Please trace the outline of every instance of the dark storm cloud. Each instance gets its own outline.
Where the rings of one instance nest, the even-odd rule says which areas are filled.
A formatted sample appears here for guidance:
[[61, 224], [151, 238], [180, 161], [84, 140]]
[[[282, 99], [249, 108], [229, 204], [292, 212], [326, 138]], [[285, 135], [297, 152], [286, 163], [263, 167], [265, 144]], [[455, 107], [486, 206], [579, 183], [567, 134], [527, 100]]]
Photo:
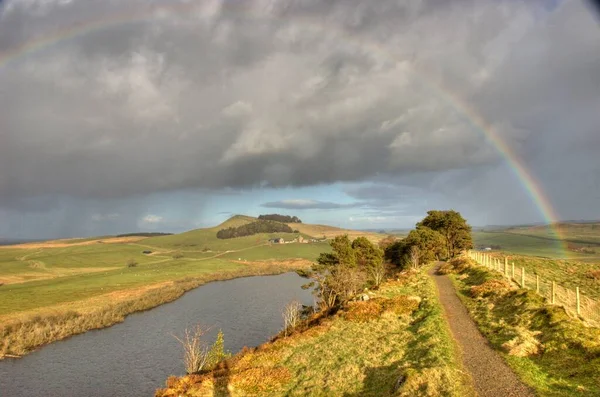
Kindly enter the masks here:
[[345, 204], [339, 203], [321, 201], [305, 199], [292, 199], [288, 200], [284, 200], [264, 203], [260, 206], [267, 208], [298, 210], [317, 209], [323, 210], [328, 209], [333, 209], [356, 208], [364, 205], [360, 203], [349, 203]]
[[[527, 165], [561, 207], [569, 205], [564, 186], [582, 197], [577, 207], [581, 216], [593, 213], [600, 169], [598, 132], [600, 100], [600, 30], [585, 4], [573, 1], [551, 8], [547, 2], [447, 1], [258, 1], [230, 2], [213, 0], [183, 7], [184, 1], [145, 2], [130, 0], [120, 2], [15, 0], [5, 1], [0, 20], [0, 54], [14, 53], [19, 47], [83, 21], [104, 20], [112, 23], [41, 48], [0, 66], [0, 207], [28, 210], [39, 200], [40, 206], [60, 206], [51, 199], [64, 196], [82, 200], [118, 200], [183, 189], [238, 190], [255, 187], [299, 186], [389, 178], [426, 194], [471, 204], [484, 197], [474, 183], [481, 180], [492, 191], [504, 185], [488, 183], [490, 177], [514, 188], [501, 157], [454, 98], [462, 98]], [[407, 191], [383, 185], [350, 192], [358, 199], [393, 212], [390, 194], [419, 205]], [[584, 184], [568, 177], [573, 162], [588, 182]], [[561, 180], [548, 172], [560, 157]], [[463, 185], [454, 189], [445, 181], [460, 181]], [[491, 206], [502, 201], [491, 193]]]

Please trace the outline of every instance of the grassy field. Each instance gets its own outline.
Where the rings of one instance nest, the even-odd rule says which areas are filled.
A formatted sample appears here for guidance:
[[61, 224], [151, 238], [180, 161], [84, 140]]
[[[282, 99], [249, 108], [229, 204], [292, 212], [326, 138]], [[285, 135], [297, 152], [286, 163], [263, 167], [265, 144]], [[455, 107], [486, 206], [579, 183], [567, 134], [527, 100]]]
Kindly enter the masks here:
[[308, 236], [312, 236], [316, 238], [332, 238], [339, 235], [348, 234], [351, 240], [361, 236], [363, 236], [370, 240], [371, 242], [376, 243], [380, 240], [386, 237], [386, 235], [367, 231], [358, 231], [338, 228], [325, 225], [300, 224], [294, 223], [290, 223], [289, 226], [293, 229], [297, 230], [304, 235]]
[[500, 275], [480, 266], [469, 266], [466, 260], [459, 266], [455, 266], [453, 278], [461, 297], [481, 330], [493, 347], [499, 351], [517, 374], [541, 396], [561, 396], [600, 395], [600, 384], [598, 376], [600, 372], [600, 329], [586, 326], [581, 322], [568, 316], [561, 307], [550, 305], [533, 291], [515, 288], [509, 284]]
[[559, 236], [566, 241], [575, 243], [586, 244], [600, 245], [600, 222], [580, 223], [574, 223], [562, 222], [550, 226], [546, 225], [540, 226], [522, 227], [508, 228], [507, 232], [513, 233], [553, 239], [556, 238], [557, 231]]
[[499, 246], [498, 250], [508, 253], [562, 259], [570, 259], [585, 262], [600, 262], [600, 246], [590, 245], [557, 240], [549, 237], [532, 235], [521, 233], [515, 233], [511, 231], [477, 231], [473, 233], [474, 243], [476, 247], [486, 247]]
[[[190, 288], [214, 277], [229, 278], [238, 275], [260, 274], [308, 266], [320, 253], [329, 250], [327, 243], [312, 243], [268, 244], [270, 237], [282, 237], [290, 242], [300, 234], [263, 234], [226, 240], [216, 239], [216, 232], [221, 229], [254, 221], [251, 217], [237, 216], [214, 228], [200, 229], [176, 235], [153, 237], [105, 237], [58, 240], [0, 247], [0, 335], [16, 323], [28, 323], [33, 319], [53, 318], [48, 322], [50, 329], [67, 311], [79, 314], [104, 312], [116, 304], [135, 299], [152, 289], [169, 288], [181, 280], [197, 280], [186, 284]], [[136, 307], [149, 308], [183, 293], [181, 287], [167, 293], [162, 292], [155, 297], [146, 299], [144, 305], [131, 305], [117, 310], [119, 314], [111, 317], [119, 321]], [[108, 317], [78, 328], [79, 332], [99, 326], [111, 325]], [[26, 343], [17, 350], [22, 353], [31, 348]], [[0, 356], [8, 351], [0, 349]]]
[[330, 252], [330, 245], [326, 242], [320, 242], [318, 243], [292, 244], [276, 244], [264, 246], [254, 247], [241, 252], [226, 253], [222, 258], [248, 260], [248, 261], [267, 260], [284, 260], [292, 258], [300, 258], [315, 261], [321, 252]]
[[255, 349], [244, 351], [221, 365], [216, 371], [203, 375], [169, 379], [167, 389], [157, 392], [158, 396], [172, 396], [184, 394], [188, 396], [303, 396], [307, 395], [322, 396], [337, 395], [342, 396], [409, 396], [418, 395], [441, 396], [466, 396], [473, 395], [469, 382], [461, 370], [454, 345], [439, 305], [432, 280], [421, 272], [386, 284], [369, 301], [351, 303], [333, 316], [314, 320], [314, 325], [285, 337], [280, 335], [275, 341]]

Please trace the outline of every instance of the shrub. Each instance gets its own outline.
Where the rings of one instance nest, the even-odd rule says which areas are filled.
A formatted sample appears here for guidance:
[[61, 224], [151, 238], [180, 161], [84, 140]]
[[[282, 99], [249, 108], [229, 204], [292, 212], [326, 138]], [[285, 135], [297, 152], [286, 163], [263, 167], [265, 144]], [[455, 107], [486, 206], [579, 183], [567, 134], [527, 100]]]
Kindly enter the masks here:
[[180, 339], [176, 335], [175, 338], [182, 344], [184, 351], [184, 363], [186, 371], [189, 374], [199, 373], [200, 371], [204, 369], [208, 361], [210, 351], [201, 338], [206, 334], [207, 330], [198, 325], [193, 330], [187, 329], [186, 328], [184, 337]]
[[127, 263], [127, 267], [131, 268], [136, 267], [138, 263], [137, 262], [135, 259], [129, 259]]
[[176, 252], [172, 255], [173, 260], [174, 259], [180, 259], [184, 257], [184, 256], [181, 252], [178, 251]]
[[442, 275], [444, 275], [452, 273], [454, 270], [453, 266], [447, 262], [440, 265], [437, 270], [437, 274]]
[[284, 334], [287, 335], [289, 331], [292, 331], [300, 322], [301, 318], [302, 306], [299, 302], [294, 300], [287, 305], [284, 309], [282, 316], [284, 320]]
[[208, 353], [208, 357], [205, 369], [212, 369], [216, 367], [221, 361], [225, 360], [230, 357], [231, 357], [231, 353], [225, 351], [224, 346], [224, 335], [220, 329], [215, 341]]
[[472, 266], [471, 262], [469, 259], [460, 257], [451, 260], [447, 263], [458, 273], [460, 273], [466, 270]]

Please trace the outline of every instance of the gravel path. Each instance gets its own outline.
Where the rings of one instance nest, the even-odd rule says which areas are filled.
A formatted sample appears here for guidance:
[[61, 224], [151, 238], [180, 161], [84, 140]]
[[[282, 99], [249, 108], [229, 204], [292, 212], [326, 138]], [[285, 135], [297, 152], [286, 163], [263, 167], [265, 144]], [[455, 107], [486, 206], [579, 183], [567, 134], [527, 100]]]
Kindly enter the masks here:
[[446, 276], [436, 275], [435, 270], [430, 273], [436, 283], [440, 299], [454, 338], [460, 347], [464, 366], [471, 375], [476, 391], [480, 397], [522, 397], [536, 396], [533, 392], [521, 382], [498, 354], [489, 345], [486, 339], [482, 336], [459, 297], [450, 279]]

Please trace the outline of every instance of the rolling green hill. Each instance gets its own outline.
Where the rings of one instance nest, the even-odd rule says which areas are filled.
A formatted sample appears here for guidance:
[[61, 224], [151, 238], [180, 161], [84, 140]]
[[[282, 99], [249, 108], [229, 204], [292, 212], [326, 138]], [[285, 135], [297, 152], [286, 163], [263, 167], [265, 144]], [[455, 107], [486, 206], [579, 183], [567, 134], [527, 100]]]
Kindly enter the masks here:
[[[309, 241], [313, 236], [303, 233], [265, 233], [230, 239], [219, 239], [215, 236], [220, 229], [236, 227], [258, 220], [252, 217], [238, 215], [215, 227], [192, 230], [184, 233], [152, 237], [138, 236], [113, 237], [107, 236], [92, 238], [56, 240], [0, 247], [0, 334], [5, 336], [0, 343], [0, 358], [5, 354], [23, 354], [37, 346], [91, 329], [107, 326], [122, 320], [129, 313], [150, 308], [178, 297], [185, 291], [208, 281], [251, 275], [280, 273], [310, 266], [320, 253], [330, 250], [328, 242], [294, 242], [300, 235]], [[325, 230], [330, 237], [347, 231], [319, 225], [319, 231]], [[283, 238], [287, 244], [271, 244], [268, 240], [275, 237]]]
[[215, 236], [219, 230], [233, 227], [237, 227], [257, 221], [257, 218], [241, 215], [237, 215], [220, 224], [211, 228], [197, 229], [174, 235], [149, 238], [143, 241], [144, 245], [189, 251], [207, 251], [220, 252], [234, 250], [246, 249], [255, 246], [266, 245], [271, 238], [280, 237], [287, 241], [293, 240], [300, 235], [306, 238], [310, 238], [307, 234], [284, 233], [261, 233], [250, 236], [240, 237], [229, 239], [219, 239]]

